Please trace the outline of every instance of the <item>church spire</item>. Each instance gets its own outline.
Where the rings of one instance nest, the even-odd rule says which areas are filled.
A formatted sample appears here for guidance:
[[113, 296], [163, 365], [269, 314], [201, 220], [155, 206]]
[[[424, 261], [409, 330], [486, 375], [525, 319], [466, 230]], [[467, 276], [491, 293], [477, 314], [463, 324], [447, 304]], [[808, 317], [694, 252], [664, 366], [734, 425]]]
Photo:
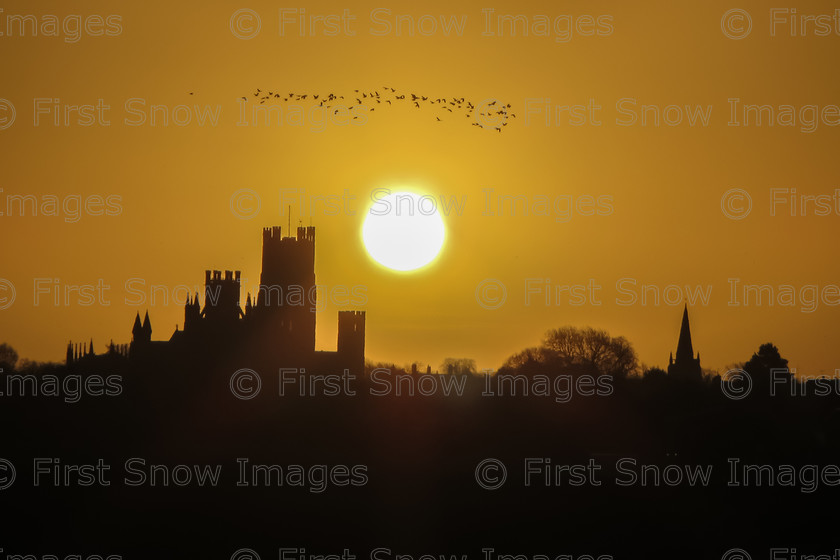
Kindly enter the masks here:
[[692, 345], [689, 321], [687, 309], [687, 303], [684, 309], [676, 354], [676, 363], [687, 362], [694, 359], [693, 347]]

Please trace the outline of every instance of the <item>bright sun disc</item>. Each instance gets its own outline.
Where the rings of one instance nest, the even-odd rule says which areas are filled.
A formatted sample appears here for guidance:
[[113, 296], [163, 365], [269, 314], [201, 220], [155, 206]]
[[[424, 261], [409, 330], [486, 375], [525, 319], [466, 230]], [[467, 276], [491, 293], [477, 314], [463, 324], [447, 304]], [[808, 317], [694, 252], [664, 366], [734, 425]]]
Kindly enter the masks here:
[[365, 247], [372, 258], [383, 266], [399, 271], [411, 271], [429, 264], [439, 253], [444, 243], [445, 231], [443, 220], [437, 208], [437, 202], [433, 197], [409, 192], [394, 192], [384, 196], [377, 196], [364, 221], [362, 235]]

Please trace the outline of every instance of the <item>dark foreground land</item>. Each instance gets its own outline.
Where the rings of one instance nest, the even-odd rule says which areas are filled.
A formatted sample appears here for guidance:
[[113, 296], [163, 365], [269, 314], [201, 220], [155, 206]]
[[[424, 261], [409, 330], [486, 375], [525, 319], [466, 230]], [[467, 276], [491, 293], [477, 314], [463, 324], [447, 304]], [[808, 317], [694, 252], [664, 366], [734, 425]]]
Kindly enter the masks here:
[[[285, 385], [282, 397], [278, 372], [260, 373], [260, 393], [251, 399], [236, 398], [231, 389], [231, 366], [220, 364], [198, 368], [128, 368], [119, 372], [73, 372], [61, 367], [43, 368], [33, 376], [118, 376], [119, 394], [69, 398], [66, 385], [61, 396], [10, 396], [7, 385], [0, 413], [1, 455], [15, 466], [15, 483], [0, 492], [4, 555], [152, 558], [230, 558], [245, 547], [265, 558], [280, 558], [282, 548], [306, 549], [287, 557], [330, 554], [389, 560], [401, 555], [497, 560], [501, 554], [577, 558], [720, 558], [736, 547], [758, 558], [832, 554], [840, 539], [836, 530], [840, 475], [840, 399], [834, 394], [789, 395], [809, 386], [792, 382], [768, 398], [761, 383], [747, 399], [726, 398], [719, 380], [685, 381], [661, 375], [609, 380], [609, 394], [552, 396], [489, 396], [487, 381], [479, 376], [436, 376], [419, 395], [422, 375], [401, 375], [402, 396], [396, 396], [397, 373], [369, 375], [347, 383], [355, 395], [326, 396], [327, 385], [307, 386], [303, 376]], [[503, 462], [507, 478], [498, 490], [482, 488], [500, 481], [499, 463], [481, 463], [489, 458]], [[460, 378], [446, 396], [442, 380]], [[750, 480], [742, 467], [763, 466]]]

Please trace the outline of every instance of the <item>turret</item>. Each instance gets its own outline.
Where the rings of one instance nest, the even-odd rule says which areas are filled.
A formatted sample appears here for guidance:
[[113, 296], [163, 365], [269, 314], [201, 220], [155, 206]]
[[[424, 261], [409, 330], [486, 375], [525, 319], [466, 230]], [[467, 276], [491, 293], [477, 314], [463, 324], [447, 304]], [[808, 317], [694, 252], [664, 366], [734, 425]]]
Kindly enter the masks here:
[[364, 367], [365, 337], [365, 311], [340, 311], [338, 315], [338, 329], [337, 352], [342, 358], [343, 363], [347, 364], [352, 372], [361, 375]]
[[132, 336], [133, 340], [140, 340], [142, 337], [142, 328], [141, 321], [139, 315], [139, 311], [136, 315], [134, 323], [132, 330]]
[[148, 312], [146, 312], [144, 320], [141, 325], [141, 323], [138, 312], [135, 318], [134, 325], [132, 329], [132, 344], [137, 343], [145, 343], [150, 342], [151, 338], [152, 329], [148, 314]]
[[239, 304], [240, 298], [241, 271], [224, 270], [224, 277], [219, 269], [205, 272], [205, 303], [204, 308], [199, 315], [206, 320], [207, 326], [213, 330], [222, 331], [231, 328], [243, 314]]
[[150, 341], [151, 339], [152, 329], [148, 313], [148, 311], [146, 311], [142, 327], [143, 336], [146, 341]]
[[190, 332], [197, 328], [200, 321], [200, 313], [201, 315], [200, 306], [198, 300], [198, 295], [196, 292], [194, 299], [188, 296], [185, 306], [184, 317], [184, 332]]

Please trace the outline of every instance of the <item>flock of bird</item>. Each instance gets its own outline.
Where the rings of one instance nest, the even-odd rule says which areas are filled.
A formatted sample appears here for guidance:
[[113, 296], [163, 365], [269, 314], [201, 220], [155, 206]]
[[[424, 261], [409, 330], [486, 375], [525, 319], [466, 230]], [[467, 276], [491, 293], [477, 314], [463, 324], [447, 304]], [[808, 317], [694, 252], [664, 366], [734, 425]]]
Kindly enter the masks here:
[[[286, 93], [257, 89], [252, 94], [250, 98], [246, 96], [240, 97], [244, 101], [252, 100], [261, 104], [269, 102], [309, 102], [325, 108], [362, 106], [372, 112], [401, 104], [417, 109], [434, 110], [436, 122], [442, 122], [445, 118], [463, 115], [472, 126], [493, 130], [500, 133], [509, 123], [509, 118], [517, 117], [511, 110], [511, 106], [494, 99], [489, 99], [476, 104], [461, 97], [438, 98], [412, 93], [403, 93], [392, 87], [383, 86], [380, 90], [369, 91], [356, 89], [349, 95], [296, 93], [292, 92]], [[339, 109], [333, 109], [337, 114]]]

